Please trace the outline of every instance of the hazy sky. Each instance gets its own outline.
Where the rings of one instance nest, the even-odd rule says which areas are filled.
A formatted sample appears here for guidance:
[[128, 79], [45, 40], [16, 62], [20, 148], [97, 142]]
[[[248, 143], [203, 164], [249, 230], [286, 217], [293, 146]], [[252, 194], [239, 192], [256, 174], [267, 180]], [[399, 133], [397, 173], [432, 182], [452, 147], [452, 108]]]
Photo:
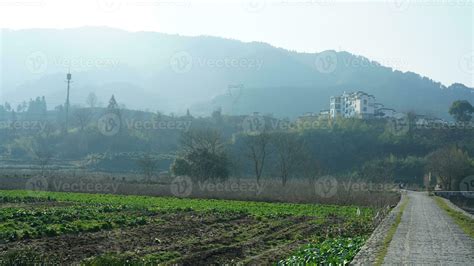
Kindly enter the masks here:
[[473, 6], [474, 0], [413, 0], [345, 1], [323, 0], [232, 0], [211, 1], [207, 0], [43, 0], [0, 0], [0, 27], [16, 29], [29, 28], [64, 28], [86, 26], [108, 26], [134, 31], [153, 31], [186, 35], [210, 35], [236, 39], [244, 41], [260, 41], [291, 50], [310, 52], [316, 52], [329, 49], [344, 50], [376, 60], [383, 64], [405, 71], [410, 70], [429, 77], [446, 85], [456, 82], [461, 82], [474, 87]]

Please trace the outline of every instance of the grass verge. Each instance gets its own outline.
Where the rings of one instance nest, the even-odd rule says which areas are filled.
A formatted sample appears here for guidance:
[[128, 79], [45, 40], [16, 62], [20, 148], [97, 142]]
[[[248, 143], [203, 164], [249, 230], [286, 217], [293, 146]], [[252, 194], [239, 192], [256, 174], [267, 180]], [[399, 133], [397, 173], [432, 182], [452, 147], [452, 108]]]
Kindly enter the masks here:
[[377, 254], [376, 259], [375, 265], [377, 265], [377, 266], [382, 264], [386, 255], [388, 251], [389, 244], [390, 244], [397, 229], [401, 221], [403, 213], [409, 200], [407, 196], [405, 198], [401, 204], [399, 213], [397, 215], [395, 219], [395, 221], [390, 228], [382, 244], [382, 247], [379, 253]]
[[474, 238], [474, 225], [473, 220], [465, 215], [461, 212], [453, 209], [449, 207], [447, 203], [441, 198], [439, 197], [435, 197], [435, 201], [439, 207], [445, 211], [449, 216], [453, 218], [454, 222], [459, 225], [462, 230], [471, 237]]

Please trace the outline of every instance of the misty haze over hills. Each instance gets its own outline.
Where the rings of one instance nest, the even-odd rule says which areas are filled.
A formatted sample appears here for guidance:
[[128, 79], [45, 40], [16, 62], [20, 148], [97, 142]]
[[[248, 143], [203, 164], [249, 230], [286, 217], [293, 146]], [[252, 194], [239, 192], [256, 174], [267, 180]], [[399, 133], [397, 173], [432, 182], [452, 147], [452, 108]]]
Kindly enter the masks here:
[[8, 101], [14, 105], [37, 96], [45, 96], [50, 110], [65, 102], [65, 74], [70, 67], [73, 77], [71, 103], [85, 105], [86, 96], [93, 91], [104, 104], [113, 93], [119, 102], [133, 109], [169, 112], [184, 114], [189, 107], [193, 115], [209, 115], [214, 109], [221, 108], [224, 114], [247, 114], [255, 111], [283, 116], [295, 117], [306, 112], [318, 112], [329, 107], [329, 97], [347, 91], [362, 90], [376, 96], [377, 101], [400, 111], [410, 111], [447, 118], [449, 105], [460, 98], [474, 102], [474, 90], [461, 84], [447, 86], [412, 72], [403, 73], [381, 65], [366, 58], [345, 52], [326, 51], [321, 53], [298, 53], [278, 48], [262, 43], [248, 43], [214, 37], [188, 37], [148, 32], [133, 33], [109, 28], [89, 27], [61, 30], [38, 29], [14, 31], [2, 30], [0, 101]]

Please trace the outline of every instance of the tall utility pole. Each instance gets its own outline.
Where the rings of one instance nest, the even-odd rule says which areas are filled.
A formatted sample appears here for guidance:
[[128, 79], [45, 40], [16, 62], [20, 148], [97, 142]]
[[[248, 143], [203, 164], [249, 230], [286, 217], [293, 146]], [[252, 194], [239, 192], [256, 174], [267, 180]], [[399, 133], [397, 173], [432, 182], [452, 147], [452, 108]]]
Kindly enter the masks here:
[[67, 76], [67, 95], [65, 107], [66, 109], [66, 114], [65, 131], [67, 135], [68, 129], [68, 123], [69, 107], [70, 103], [69, 99], [70, 89], [70, 85], [72, 76], [70, 72], [71, 71], [68, 71]]

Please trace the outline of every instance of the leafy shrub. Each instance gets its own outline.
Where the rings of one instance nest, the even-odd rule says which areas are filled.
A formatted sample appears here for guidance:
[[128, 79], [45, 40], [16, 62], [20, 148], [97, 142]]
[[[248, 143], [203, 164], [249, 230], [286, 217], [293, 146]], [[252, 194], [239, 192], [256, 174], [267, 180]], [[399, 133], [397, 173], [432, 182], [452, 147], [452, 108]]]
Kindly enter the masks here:
[[338, 238], [328, 239], [318, 243], [312, 243], [299, 250], [292, 256], [284, 260], [279, 261], [278, 265], [348, 265], [363, 245], [365, 241], [365, 237], [355, 237], [353, 238]]

